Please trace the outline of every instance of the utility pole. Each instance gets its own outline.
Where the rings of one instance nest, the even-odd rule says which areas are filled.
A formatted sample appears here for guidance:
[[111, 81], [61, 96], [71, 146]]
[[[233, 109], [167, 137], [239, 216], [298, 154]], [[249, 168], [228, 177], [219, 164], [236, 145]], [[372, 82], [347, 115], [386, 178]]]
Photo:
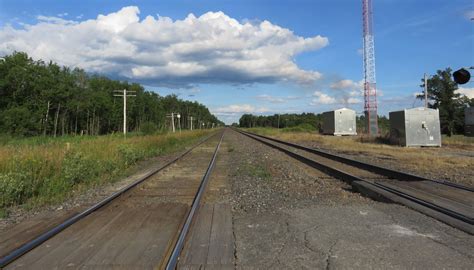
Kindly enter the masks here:
[[176, 129], [175, 124], [175, 116], [177, 117], [178, 121], [178, 128], [180, 131], [181, 133], [181, 127], [180, 120], [181, 116], [180, 113], [175, 113], [173, 112], [169, 114], [165, 117], [170, 117], [171, 119], [171, 125], [172, 131], [174, 134]]
[[424, 75], [424, 86], [425, 102], [425, 108], [428, 108], [428, 95], [427, 90], [428, 92], [427, 81], [427, 76], [425, 72]]
[[126, 110], [127, 104], [127, 97], [136, 97], [136, 91], [128, 91], [125, 89], [121, 90], [114, 90], [115, 93], [114, 96], [123, 97], [123, 132], [124, 136], [126, 136], [127, 130], [127, 119], [126, 114], [127, 108]]
[[175, 128], [174, 117], [174, 113], [171, 113], [172, 128], [172, 132], [175, 133]]
[[193, 118], [194, 117], [190, 116], [190, 129], [192, 132], [193, 128]]
[[280, 127], [280, 114], [278, 114], [278, 123], [277, 126], [279, 130]]

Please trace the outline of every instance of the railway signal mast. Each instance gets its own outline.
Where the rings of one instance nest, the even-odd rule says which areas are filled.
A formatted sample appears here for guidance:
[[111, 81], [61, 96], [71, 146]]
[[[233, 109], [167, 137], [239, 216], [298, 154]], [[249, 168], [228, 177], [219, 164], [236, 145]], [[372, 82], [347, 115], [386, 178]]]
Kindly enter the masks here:
[[363, 4], [363, 53], [364, 75], [364, 96], [365, 104], [364, 106], [366, 122], [367, 132], [370, 136], [374, 136], [378, 134], [377, 104], [376, 78], [375, 73], [375, 58], [374, 41], [372, 17], [372, 0], [362, 0]]

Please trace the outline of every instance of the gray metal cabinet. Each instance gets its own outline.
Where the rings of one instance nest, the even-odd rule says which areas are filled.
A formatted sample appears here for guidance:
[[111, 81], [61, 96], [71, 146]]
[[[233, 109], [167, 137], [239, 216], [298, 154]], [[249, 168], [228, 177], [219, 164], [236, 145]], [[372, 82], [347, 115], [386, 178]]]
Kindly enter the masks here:
[[392, 143], [398, 144], [404, 146], [441, 146], [441, 137], [439, 115], [439, 111], [435, 109], [420, 107], [418, 108], [406, 109], [404, 110], [391, 112], [389, 113], [390, 123], [390, 139]]
[[323, 122], [322, 124], [323, 134], [327, 134], [339, 136], [344, 135], [357, 135], [356, 128], [356, 112], [353, 110], [345, 108], [342, 108], [337, 110], [325, 112], [323, 114]]

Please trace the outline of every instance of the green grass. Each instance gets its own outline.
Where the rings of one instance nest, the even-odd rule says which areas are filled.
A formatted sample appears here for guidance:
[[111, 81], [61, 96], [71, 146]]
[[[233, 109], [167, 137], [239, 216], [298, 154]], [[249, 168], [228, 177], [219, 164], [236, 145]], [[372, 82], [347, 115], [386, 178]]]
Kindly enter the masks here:
[[[7, 134], [0, 134], [0, 146], [20, 146], [29, 145], [33, 146], [44, 145], [61, 144], [69, 142], [70, 143], [77, 143], [85, 141], [95, 140], [98, 138], [105, 138], [103, 137], [112, 138], [123, 139], [123, 134], [120, 132], [111, 134], [98, 136], [90, 135], [77, 136], [71, 135], [59, 136], [55, 138], [50, 136], [19, 137], [12, 136]], [[138, 137], [145, 135], [164, 135], [167, 133], [163, 131], [148, 133], [146, 134], [138, 132], [131, 132], [127, 133], [127, 138]]]
[[7, 209], [1, 208], [0, 211], [0, 219], [3, 218], [4, 218], [8, 217], [8, 213]]
[[242, 130], [255, 133], [266, 136], [270, 136], [280, 134], [282, 131], [282, 129], [270, 128], [256, 127], [258, 128], [242, 128]]
[[0, 145], [0, 217], [7, 215], [9, 207], [19, 205], [30, 208], [62, 201], [77, 190], [84, 190], [91, 187], [114, 181], [127, 169], [132, 167], [139, 161], [176, 151], [194, 143], [200, 138], [212, 132], [208, 130], [202, 131], [197, 131], [167, 134], [140, 136], [136, 134], [125, 138], [121, 135], [46, 138], [42, 137], [32, 138], [9, 138]]
[[474, 137], [467, 137], [463, 135], [454, 135], [450, 137], [443, 135], [442, 138], [442, 144], [444, 145], [458, 147], [465, 147], [467, 146], [474, 150]]
[[301, 124], [294, 127], [289, 127], [282, 129], [282, 132], [315, 132], [317, 128], [311, 125], [306, 123], [307, 124]]
[[251, 128], [244, 128], [244, 131], [245, 130], [267, 136], [278, 134], [282, 132], [286, 133], [297, 132], [316, 132], [316, 128], [313, 126], [309, 124], [302, 124], [294, 127], [280, 128], [280, 129], [268, 127], [268, 128], [263, 127]]
[[271, 176], [270, 172], [262, 165], [258, 164], [257, 165], [253, 164], [247, 164], [243, 169], [247, 175], [257, 178], [264, 179], [269, 179]]

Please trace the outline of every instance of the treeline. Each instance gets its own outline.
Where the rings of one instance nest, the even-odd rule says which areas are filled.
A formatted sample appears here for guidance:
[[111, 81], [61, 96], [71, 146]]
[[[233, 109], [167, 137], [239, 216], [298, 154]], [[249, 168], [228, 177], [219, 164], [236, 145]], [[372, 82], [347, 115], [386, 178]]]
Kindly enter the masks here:
[[123, 122], [123, 101], [121, 97], [114, 97], [114, 90], [126, 90], [135, 91], [136, 97], [127, 98], [127, 126], [129, 131], [141, 131], [145, 126], [148, 130], [152, 128], [163, 129], [170, 127], [171, 121], [167, 115], [173, 112], [181, 114], [180, 123], [182, 128], [190, 128], [192, 115], [194, 128], [198, 127], [212, 127], [212, 125], [223, 124], [205, 106], [200, 103], [182, 100], [173, 95], [163, 97], [154, 92], [146, 91], [141, 85], [124, 81], [113, 80], [106, 77], [88, 74], [82, 69], [62, 67], [52, 62], [34, 61], [26, 53], [16, 52], [0, 60], [0, 133], [29, 136], [42, 135], [49, 135], [56, 136], [70, 134], [78, 134], [97, 135], [110, 133], [122, 130]]
[[[320, 131], [322, 124], [322, 114], [306, 113], [300, 114], [276, 114], [268, 116], [258, 116], [250, 114], [244, 114], [239, 120], [239, 126], [244, 128], [259, 127], [288, 128], [302, 127], [305, 130], [309, 130]], [[379, 116], [378, 121], [380, 133], [384, 134], [389, 131], [389, 120], [384, 116]], [[357, 116], [356, 119], [357, 130], [359, 133], [365, 130], [365, 116]]]
[[267, 116], [247, 114], [242, 115], [239, 121], [239, 126], [247, 128], [258, 127], [263, 127], [286, 128], [293, 127], [305, 124], [312, 126], [315, 130], [318, 127], [322, 120], [322, 114], [306, 113], [301, 114], [278, 114]]

